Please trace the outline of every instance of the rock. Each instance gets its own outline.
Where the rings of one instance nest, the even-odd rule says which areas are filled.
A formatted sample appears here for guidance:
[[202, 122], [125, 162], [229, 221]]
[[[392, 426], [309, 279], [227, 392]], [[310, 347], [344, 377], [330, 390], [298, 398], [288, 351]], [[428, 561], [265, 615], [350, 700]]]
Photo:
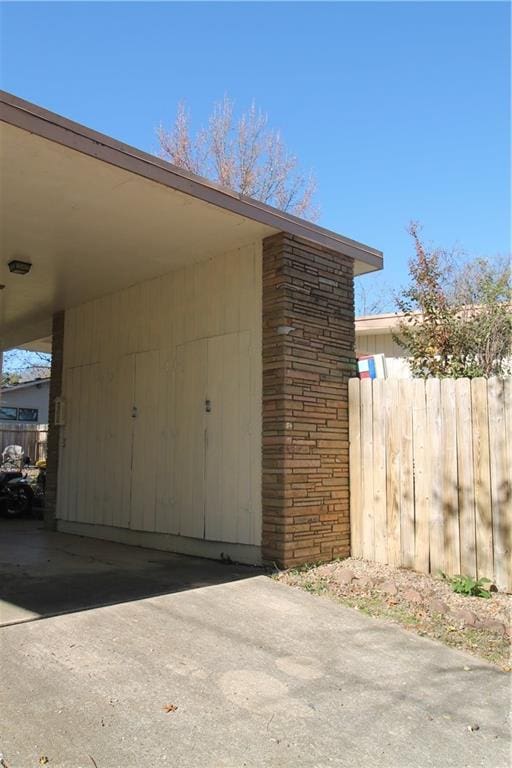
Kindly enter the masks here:
[[493, 619], [484, 619], [479, 625], [480, 628], [493, 632], [497, 634], [505, 635], [507, 631], [505, 624], [497, 620]]
[[395, 583], [391, 581], [387, 581], [379, 585], [379, 590], [389, 595], [395, 595], [399, 592]]
[[355, 579], [355, 583], [354, 586], [363, 590], [372, 589], [374, 585], [374, 581], [371, 577], [363, 576]]
[[467, 609], [452, 609], [449, 614], [457, 621], [461, 622], [465, 626], [472, 627], [476, 627], [478, 623], [478, 619], [476, 615], [471, 611]]
[[441, 600], [437, 598], [433, 598], [429, 604], [429, 608], [431, 613], [435, 613], [444, 614], [448, 613], [448, 606]]
[[403, 598], [409, 602], [416, 603], [421, 603], [423, 598], [421, 594], [417, 591], [413, 589], [410, 589], [403, 593]]
[[349, 586], [355, 578], [355, 574], [351, 570], [347, 569], [341, 569], [335, 576], [335, 581], [339, 584]]

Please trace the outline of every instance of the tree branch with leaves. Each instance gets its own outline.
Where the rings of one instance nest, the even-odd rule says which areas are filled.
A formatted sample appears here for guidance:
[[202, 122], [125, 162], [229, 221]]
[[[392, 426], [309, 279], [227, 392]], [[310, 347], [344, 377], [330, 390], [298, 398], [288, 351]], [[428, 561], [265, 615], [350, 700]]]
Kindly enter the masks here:
[[404, 316], [394, 337], [395, 341], [407, 351], [413, 377], [479, 377], [504, 376], [510, 374], [512, 334], [512, 319], [511, 310], [512, 296], [510, 260], [478, 258], [462, 262], [456, 253], [437, 248], [431, 249], [423, 242], [419, 225], [413, 222], [408, 230], [412, 238], [415, 252], [409, 263], [410, 284], [395, 297], [396, 307]]

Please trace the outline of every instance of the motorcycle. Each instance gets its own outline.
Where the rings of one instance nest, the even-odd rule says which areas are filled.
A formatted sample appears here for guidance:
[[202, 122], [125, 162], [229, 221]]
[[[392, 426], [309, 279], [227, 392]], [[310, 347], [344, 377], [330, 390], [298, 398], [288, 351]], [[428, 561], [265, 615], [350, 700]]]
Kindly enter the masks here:
[[6, 469], [0, 469], [0, 512], [3, 516], [11, 518], [23, 516], [31, 514], [34, 497], [34, 492], [28, 482], [27, 478], [20, 470]]
[[8, 446], [2, 453], [2, 465], [0, 469], [0, 514], [7, 517], [13, 518], [27, 515], [31, 513], [34, 499], [34, 489], [29, 485], [27, 473], [22, 471], [30, 462], [29, 458], [24, 456], [20, 446]]

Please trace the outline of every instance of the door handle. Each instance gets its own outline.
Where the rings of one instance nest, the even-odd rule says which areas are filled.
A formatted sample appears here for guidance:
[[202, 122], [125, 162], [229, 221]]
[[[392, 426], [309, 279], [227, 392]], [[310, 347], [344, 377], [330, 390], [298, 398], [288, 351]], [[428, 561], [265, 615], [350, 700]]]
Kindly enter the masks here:
[[138, 414], [138, 410], [136, 406], [133, 406], [132, 409], [131, 416], [132, 418], [136, 418]]
[[208, 399], [206, 399], [205, 402], [205, 411], [206, 413], [210, 413], [211, 411], [211, 401]]

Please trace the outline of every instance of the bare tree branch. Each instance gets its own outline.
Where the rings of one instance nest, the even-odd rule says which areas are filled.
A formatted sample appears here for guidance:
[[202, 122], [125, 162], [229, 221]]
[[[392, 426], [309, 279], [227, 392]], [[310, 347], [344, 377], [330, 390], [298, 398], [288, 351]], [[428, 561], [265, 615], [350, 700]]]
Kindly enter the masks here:
[[175, 122], [171, 130], [166, 130], [161, 124], [157, 130], [160, 147], [160, 156], [185, 169], [211, 179], [244, 195], [257, 199], [298, 216], [316, 220], [319, 212], [314, 202], [316, 183], [312, 174], [302, 174], [297, 158], [288, 152], [282, 140], [280, 133], [269, 128], [268, 117], [252, 102], [248, 110], [235, 121], [234, 116], [234, 103], [227, 95], [215, 104], [206, 127], [193, 134], [190, 125], [190, 116], [182, 101], [178, 106]]

